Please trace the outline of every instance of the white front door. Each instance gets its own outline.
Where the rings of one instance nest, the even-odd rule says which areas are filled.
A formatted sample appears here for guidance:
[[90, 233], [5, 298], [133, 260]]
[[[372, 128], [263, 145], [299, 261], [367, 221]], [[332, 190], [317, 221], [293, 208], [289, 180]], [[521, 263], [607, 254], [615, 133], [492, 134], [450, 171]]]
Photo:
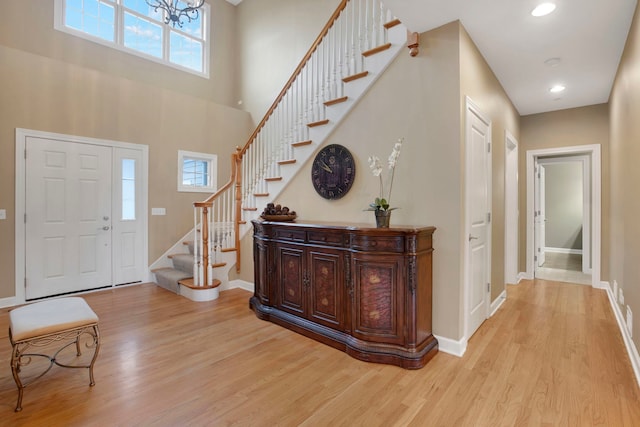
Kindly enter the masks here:
[[92, 289], [112, 285], [111, 234], [111, 161], [111, 148], [97, 145], [77, 144], [51, 139], [28, 137], [26, 141], [26, 197], [25, 201], [26, 223], [25, 243], [26, 253], [26, 300], [82, 290]]
[[545, 167], [538, 163], [536, 169], [535, 190], [534, 211], [535, 225], [535, 255], [536, 261], [535, 266], [540, 267], [545, 263], [546, 233], [546, 210], [545, 206], [546, 194], [545, 187], [546, 183], [545, 172]]
[[467, 319], [466, 337], [470, 338], [487, 317], [490, 300], [490, 276], [491, 254], [490, 246], [491, 168], [491, 126], [490, 121], [486, 120], [472, 103], [468, 100], [466, 119], [466, 196], [467, 214], [466, 225], [467, 261], [465, 269], [467, 310], [466, 315]]

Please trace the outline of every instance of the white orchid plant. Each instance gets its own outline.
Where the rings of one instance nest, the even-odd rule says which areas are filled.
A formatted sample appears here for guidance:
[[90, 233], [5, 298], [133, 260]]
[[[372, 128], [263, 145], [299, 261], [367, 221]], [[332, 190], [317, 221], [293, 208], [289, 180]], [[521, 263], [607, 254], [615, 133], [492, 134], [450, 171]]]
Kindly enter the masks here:
[[368, 159], [369, 166], [373, 175], [379, 178], [380, 192], [378, 197], [376, 197], [375, 201], [369, 205], [369, 210], [381, 211], [390, 211], [397, 208], [390, 208], [390, 200], [394, 177], [395, 169], [402, 145], [404, 141], [404, 138], [400, 138], [395, 144], [388, 159], [388, 185], [386, 193], [383, 178], [383, 167], [380, 159], [376, 156], [370, 156]]

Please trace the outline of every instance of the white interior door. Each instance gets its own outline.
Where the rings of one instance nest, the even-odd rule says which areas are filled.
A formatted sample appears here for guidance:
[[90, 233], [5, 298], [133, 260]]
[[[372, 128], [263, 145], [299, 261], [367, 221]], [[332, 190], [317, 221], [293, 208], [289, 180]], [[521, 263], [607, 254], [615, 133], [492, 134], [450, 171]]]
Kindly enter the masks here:
[[111, 148], [102, 146], [85, 144], [76, 144], [58, 140], [32, 137], [26, 139], [26, 197], [25, 201], [26, 223], [25, 243], [26, 255], [26, 300], [65, 293], [108, 286], [112, 283], [111, 232]]
[[545, 174], [545, 167], [541, 164], [537, 164], [536, 168], [535, 191], [534, 207], [535, 229], [535, 266], [540, 267], [545, 263], [546, 231], [545, 187], [546, 183]]
[[488, 316], [490, 299], [490, 276], [491, 254], [490, 246], [491, 166], [491, 123], [483, 118], [477, 108], [468, 102], [466, 118], [466, 170], [467, 174], [466, 187], [467, 221], [466, 227], [468, 234], [467, 239], [467, 264], [465, 269], [467, 298], [467, 337], [470, 338]]

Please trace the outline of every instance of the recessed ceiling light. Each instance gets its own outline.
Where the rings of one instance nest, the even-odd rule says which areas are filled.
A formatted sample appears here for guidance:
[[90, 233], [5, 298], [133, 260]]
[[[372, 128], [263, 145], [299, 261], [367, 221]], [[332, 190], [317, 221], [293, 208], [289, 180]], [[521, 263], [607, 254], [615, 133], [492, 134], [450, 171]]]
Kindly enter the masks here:
[[539, 17], [547, 15], [554, 11], [556, 9], [556, 5], [553, 3], [546, 2], [548, 3], [542, 3], [537, 6], [531, 13], [534, 17]]
[[546, 59], [548, 60], [544, 61], [545, 65], [552, 67], [556, 67], [560, 65], [561, 61], [561, 58], [555, 57], [554, 58]]
[[557, 84], [559, 85], [555, 85], [548, 90], [552, 93], [558, 93], [563, 91], [567, 88], [563, 85]]

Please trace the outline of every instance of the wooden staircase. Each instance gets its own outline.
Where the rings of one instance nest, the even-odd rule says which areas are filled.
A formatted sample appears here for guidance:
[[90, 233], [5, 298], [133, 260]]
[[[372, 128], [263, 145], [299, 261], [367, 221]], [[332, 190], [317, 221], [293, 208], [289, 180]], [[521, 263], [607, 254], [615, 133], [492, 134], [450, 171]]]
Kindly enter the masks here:
[[178, 279], [174, 285], [160, 285], [193, 299], [192, 293], [205, 293], [220, 283], [223, 290], [229, 287], [228, 272], [234, 265], [239, 272], [241, 267], [240, 240], [250, 229], [250, 221], [256, 218], [267, 203], [275, 201], [287, 184], [313, 155], [404, 47], [407, 39], [407, 30], [379, 0], [343, 0], [246, 144], [232, 155], [232, 175], [229, 181], [207, 200], [194, 204], [194, 228], [183, 240], [194, 241], [193, 248], [187, 251], [178, 243], [168, 251], [172, 258], [163, 258], [152, 266], [156, 275], [180, 276], [174, 272], [176, 255], [180, 255], [180, 263], [183, 269], [190, 258], [193, 282], [185, 282], [185, 277]]

